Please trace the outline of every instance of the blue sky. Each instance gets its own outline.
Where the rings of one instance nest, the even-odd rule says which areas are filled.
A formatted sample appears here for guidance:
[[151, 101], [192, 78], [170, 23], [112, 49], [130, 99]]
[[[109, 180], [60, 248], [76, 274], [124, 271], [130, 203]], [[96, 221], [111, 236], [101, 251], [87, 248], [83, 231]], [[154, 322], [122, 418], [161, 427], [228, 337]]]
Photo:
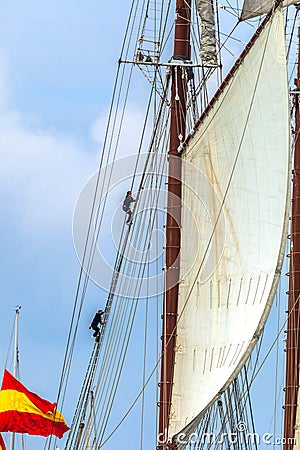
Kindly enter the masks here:
[[[2, 322], [0, 329], [1, 370], [5, 364], [16, 305], [21, 305], [20, 320], [20, 361], [21, 379], [28, 387], [51, 401], [55, 401], [79, 270], [79, 266], [72, 240], [72, 218], [76, 200], [85, 182], [96, 170], [100, 156], [101, 132], [105, 124], [122, 36], [117, 30], [123, 30], [127, 19], [127, 3], [116, 1], [113, 10], [99, 1], [12, 1], [1, 4], [0, 27], [0, 146], [1, 158], [0, 173], [1, 225], [0, 231], [1, 265], [0, 306]], [[88, 327], [91, 316], [99, 306], [99, 293], [93, 286], [90, 303], [84, 314], [81, 331], [81, 348], [87, 356], [93, 342]], [[30, 449], [41, 448], [44, 440], [28, 437]], [[70, 422], [72, 418], [70, 409], [65, 418]], [[12, 371], [11, 356], [6, 367]], [[109, 35], [113, 27], [114, 35]]]
[[8, 88], [15, 106], [25, 115], [26, 123], [35, 127], [40, 126], [45, 129], [51, 129], [74, 135], [74, 129], [79, 140], [89, 137], [89, 128], [101, 111], [101, 105], [109, 100], [111, 93], [111, 82], [119, 52], [122, 34], [115, 33], [110, 37], [112, 27], [116, 30], [124, 28], [127, 12], [122, 11], [121, 2], [115, 2], [115, 7], [121, 8], [112, 25], [112, 11], [96, 1], [78, 2], [74, 5], [72, 1], [58, 2], [11, 1], [2, 7], [1, 22], [1, 71], [10, 79]]

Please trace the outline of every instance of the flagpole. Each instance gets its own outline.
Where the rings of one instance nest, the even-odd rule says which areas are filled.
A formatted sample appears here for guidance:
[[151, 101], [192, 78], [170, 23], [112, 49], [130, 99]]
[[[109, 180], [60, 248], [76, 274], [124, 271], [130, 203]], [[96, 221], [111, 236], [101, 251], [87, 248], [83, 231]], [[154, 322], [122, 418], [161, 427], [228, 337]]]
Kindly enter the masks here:
[[[15, 335], [14, 356], [14, 363], [13, 374], [15, 378], [18, 378], [19, 366], [19, 355], [18, 342], [19, 314], [21, 307], [22, 306], [17, 306], [15, 312]], [[10, 444], [10, 450], [14, 450], [15, 438], [15, 433], [11, 433]]]

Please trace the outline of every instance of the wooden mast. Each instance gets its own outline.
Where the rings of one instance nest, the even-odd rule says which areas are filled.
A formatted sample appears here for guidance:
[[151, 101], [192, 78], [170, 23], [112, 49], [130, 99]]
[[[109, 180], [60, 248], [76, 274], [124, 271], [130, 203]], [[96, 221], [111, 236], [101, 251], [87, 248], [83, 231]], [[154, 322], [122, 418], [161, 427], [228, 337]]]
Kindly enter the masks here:
[[[300, 333], [299, 322], [300, 315], [299, 310], [300, 280], [300, 133], [300, 112], [299, 108], [300, 96], [300, 28], [298, 31], [298, 72], [295, 81], [296, 88], [295, 93], [295, 126], [294, 149], [294, 161], [292, 185], [292, 201], [290, 259], [290, 269], [289, 273], [288, 310], [287, 333], [286, 344], [286, 377], [285, 398], [284, 433], [285, 443], [284, 450], [291, 450], [294, 446], [293, 439], [295, 436], [299, 383], [299, 374], [300, 354], [299, 337]], [[300, 448], [300, 442], [296, 442], [296, 448]]]
[[159, 419], [159, 429], [158, 448], [163, 448], [166, 439], [167, 439], [173, 379], [176, 336], [176, 330], [178, 303], [180, 240], [181, 216], [181, 159], [178, 149], [186, 134], [186, 83], [184, 77], [184, 71], [181, 67], [183, 62], [190, 59], [190, 16], [191, 0], [176, 0], [176, 14], [174, 38], [174, 51], [173, 62], [178, 61], [178, 66], [172, 67], [172, 83], [171, 106], [169, 161], [167, 210], [166, 243], [165, 290], [163, 312], [162, 353], [160, 386]]

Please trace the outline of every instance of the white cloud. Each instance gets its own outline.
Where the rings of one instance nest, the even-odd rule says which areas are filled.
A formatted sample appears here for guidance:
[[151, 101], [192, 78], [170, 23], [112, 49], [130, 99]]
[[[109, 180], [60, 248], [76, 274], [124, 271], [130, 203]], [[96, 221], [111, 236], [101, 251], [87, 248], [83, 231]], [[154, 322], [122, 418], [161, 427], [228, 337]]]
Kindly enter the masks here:
[[77, 197], [86, 180], [95, 170], [97, 166], [97, 159], [95, 155], [69, 135], [62, 134], [50, 129], [46, 130], [40, 129], [28, 122], [30, 121], [9, 104], [9, 96], [1, 94], [8, 92], [0, 64], [0, 155], [1, 159], [0, 170], [0, 192], [2, 204], [7, 214], [11, 214], [20, 226], [27, 232], [31, 230], [35, 233], [58, 230], [71, 220], [73, 208]]

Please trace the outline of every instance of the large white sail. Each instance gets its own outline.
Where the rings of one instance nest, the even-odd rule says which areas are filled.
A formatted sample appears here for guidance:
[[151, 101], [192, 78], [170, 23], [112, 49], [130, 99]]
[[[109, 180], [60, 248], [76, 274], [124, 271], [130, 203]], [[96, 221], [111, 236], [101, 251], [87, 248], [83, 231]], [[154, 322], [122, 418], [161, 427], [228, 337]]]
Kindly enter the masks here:
[[[241, 20], [245, 20], [262, 15], [269, 12], [274, 5], [275, 4], [274, 0], [244, 0], [244, 2], [241, 16]], [[283, 4], [284, 7], [297, 3], [297, 1], [295, 0], [283, 0], [282, 4]]]
[[289, 99], [286, 66], [283, 14], [278, 10], [264, 28], [234, 74], [228, 80], [214, 104], [207, 112], [183, 154], [183, 204], [180, 282], [176, 355], [169, 435], [191, 428], [189, 424], [196, 423], [197, 417], [217, 397], [220, 392], [234, 377], [251, 351], [263, 327], [273, 299], [282, 263], [286, 231], [286, 207], [288, 199], [289, 149]]

